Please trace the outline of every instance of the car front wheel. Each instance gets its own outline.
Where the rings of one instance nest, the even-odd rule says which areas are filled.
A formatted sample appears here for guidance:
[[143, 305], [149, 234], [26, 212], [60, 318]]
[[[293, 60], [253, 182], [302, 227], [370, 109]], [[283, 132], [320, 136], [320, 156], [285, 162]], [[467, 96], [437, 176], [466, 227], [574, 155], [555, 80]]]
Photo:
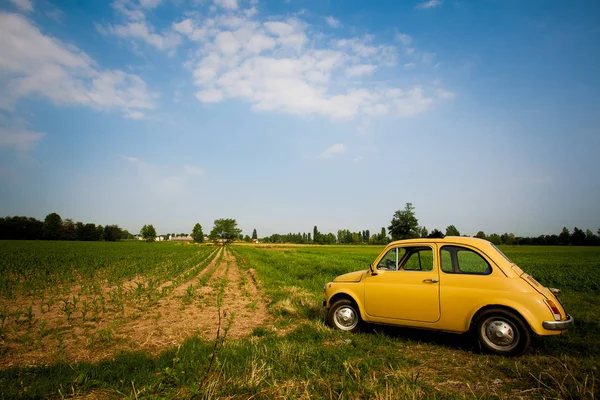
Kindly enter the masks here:
[[344, 299], [335, 302], [330, 308], [328, 314], [328, 321], [331, 326], [341, 330], [353, 332], [358, 331], [360, 320], [360, 315], [357, 307], [354, 302]]
[[521, 318], [509, 311], [501, 309], [491, 309], [485, 311], [479, 316], [476, 326], [476, 331], [480, 344], [489, 352], [501, 355], [512, 356], [522, 355], [529, 347], [531, 340], [531, 335], [529, 330]]

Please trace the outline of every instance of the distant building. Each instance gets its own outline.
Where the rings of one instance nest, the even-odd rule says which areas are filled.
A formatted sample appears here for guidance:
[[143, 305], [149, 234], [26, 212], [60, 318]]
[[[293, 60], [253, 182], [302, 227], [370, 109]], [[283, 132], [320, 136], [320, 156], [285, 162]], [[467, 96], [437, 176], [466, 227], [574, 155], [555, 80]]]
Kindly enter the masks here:
[[168, 240], [171, 241], [191, 241], [194, 239], [190, 236], [177, 236], [169, 235]]

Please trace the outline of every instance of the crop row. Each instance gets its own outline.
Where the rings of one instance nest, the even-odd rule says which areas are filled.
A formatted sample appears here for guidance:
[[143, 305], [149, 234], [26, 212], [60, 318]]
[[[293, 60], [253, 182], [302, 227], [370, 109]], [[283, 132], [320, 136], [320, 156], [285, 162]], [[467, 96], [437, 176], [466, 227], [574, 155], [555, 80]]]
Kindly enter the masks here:
[[210, 248], [193, 246], [179, 245], [168, 243], [159, 245], [134, 242], [105, 243], [101, 242], [53, 242], [31, 241], [0, 241], [0, 297], [11, 298], [17, 295], [37, 295], [49, 289], [54, 291], [64, 288], [69, 291], [74, 284], [82, 284], [94, 292], [100, 290], [99, 286], [115, 286], [123, 282], [146, 276], [160, 282], [168, 280], [186, 270], [210, 253]]

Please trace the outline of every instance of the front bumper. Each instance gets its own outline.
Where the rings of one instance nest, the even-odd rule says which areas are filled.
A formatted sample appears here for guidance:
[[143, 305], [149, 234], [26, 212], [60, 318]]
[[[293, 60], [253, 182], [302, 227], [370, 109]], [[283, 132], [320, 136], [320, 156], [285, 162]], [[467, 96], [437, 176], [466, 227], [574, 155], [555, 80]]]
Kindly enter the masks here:
[[574, 323], [574, 320], [572, 316], [568, 315], [567, 314], [567, 319], [563, 321], [544, 321], [543, 324], [543, 328], [549, 330], [566, 330], [571, 327]]

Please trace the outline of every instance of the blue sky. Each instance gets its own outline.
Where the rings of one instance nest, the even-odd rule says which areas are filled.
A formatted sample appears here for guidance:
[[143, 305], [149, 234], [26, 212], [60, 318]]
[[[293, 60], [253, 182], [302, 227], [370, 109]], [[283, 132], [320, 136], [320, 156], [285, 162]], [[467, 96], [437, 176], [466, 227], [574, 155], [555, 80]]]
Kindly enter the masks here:
[[161, 232], [189, 232], [197, 221], [208, 231], [216, 218], [235, 218], [246, 235], [256, 228], [260, 235], [311, 231], [316, 224], [323, 233], [342, 229], [379, 231], [406, 202], [413, 202], [420, 225], [443, 230], [452, 223], [464, 234], [513, 232], [518, 235], [558, 233], [563, 226], [597, 230], [600, 226], [600, 73], [600, 4], [596, 1], [482, 1], [216, 0], [135, 0], [96, 1], [0, 0], [0, 214], [43, 217], [56, 211], [64, 218], [103, 224], [116, 223], [134, 233], [150, 222]]

